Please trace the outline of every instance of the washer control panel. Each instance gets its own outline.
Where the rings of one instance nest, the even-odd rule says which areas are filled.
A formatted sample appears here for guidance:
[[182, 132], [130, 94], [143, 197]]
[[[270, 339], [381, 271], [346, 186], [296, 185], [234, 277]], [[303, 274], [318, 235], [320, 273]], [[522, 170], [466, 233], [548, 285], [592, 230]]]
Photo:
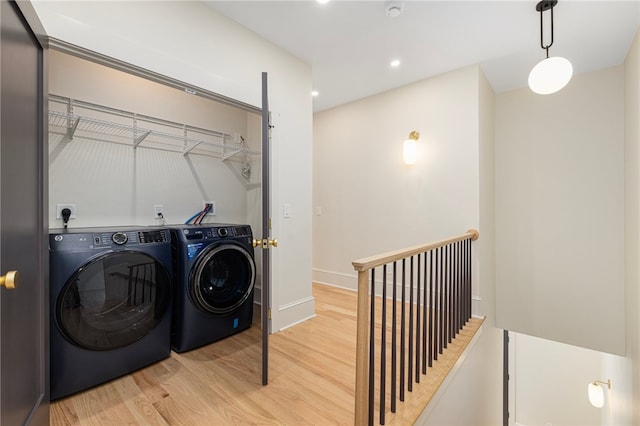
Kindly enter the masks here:
[[132, 230], [99, 229], [95, 228], [88, 232], [81, 232], [81, 230], [76, 230], [69, 232], [50, 233], [49, 238], [50, 251], [70, 251], [86, 249], [114, 249], [145, 244], [162, 243], [170, 242], [170, 232], [166, 229]]

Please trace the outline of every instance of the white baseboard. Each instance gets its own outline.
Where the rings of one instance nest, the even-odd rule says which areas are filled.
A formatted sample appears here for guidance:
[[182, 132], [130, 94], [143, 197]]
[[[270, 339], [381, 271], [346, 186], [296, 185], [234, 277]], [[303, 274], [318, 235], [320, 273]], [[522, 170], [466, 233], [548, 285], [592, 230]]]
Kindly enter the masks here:
[[317, 283], [357, 291], [357, 275], [355, 272], [352, 274], [347, 274], [317, 269], [312, 269], [312, 280]]
[[[350, 275], [348, 274], [317, 269], [313, 269], [312, 272], [313, 282], [326, 285], [350, 290], [357, 291], [357, 274]], [[484, 316], [483, 312], [482, 299], [479, 295], [472, 295], [472, 315], [480, 318]], [[381, 289], [382, 285], [382, 279], [376, 279], [376, 293], [379, 297], [382, 293]], [[387, 295], [391, 296], [391, 285], [388, 283]]]
[[311, 296], [294, 301], [279, 307], [272, 317], [272, 332], [280, 331], [315, 317], [315, 298]]
[[[315, 299], [311, 296], [306, 298], [300, 299], [281, 306], [272, 313], [271, 333], [283, 330], [303, 322], [316, 316], [315, 313]], [[254, 290], [254, 304], [260, 306], [261, 306], [261, 288], [257, 287]]]

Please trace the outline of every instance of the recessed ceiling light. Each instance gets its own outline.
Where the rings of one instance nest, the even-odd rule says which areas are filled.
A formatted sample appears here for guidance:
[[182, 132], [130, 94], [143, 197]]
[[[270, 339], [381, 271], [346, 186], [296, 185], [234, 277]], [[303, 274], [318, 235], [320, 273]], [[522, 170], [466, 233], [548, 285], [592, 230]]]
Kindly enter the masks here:
[[314, 91], [311, 92], [311, 94], [313, 97], [317, 97], [319, 94], [319, 92], [314, 90]]
[[401, 61], [397, 59], [390, 61], [390, 66], [394, 68], [399, 66], [401, 62], [399, 62]]
[[331, 0], [317, 0], [317, 2], [321, 4], [325, 4], [329, 2]]

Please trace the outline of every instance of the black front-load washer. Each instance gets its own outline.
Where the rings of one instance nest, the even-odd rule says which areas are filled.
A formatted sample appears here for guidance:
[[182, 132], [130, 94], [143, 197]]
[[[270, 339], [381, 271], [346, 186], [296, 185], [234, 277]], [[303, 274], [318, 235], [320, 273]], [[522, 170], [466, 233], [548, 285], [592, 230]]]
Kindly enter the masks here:
[[172, 252], [170, 231], [164, 228], [78, 228], [66, 230], [51, 230], [49, 236], [50, 258], [50, 395], [53, 400], [69, 395], [131, 372], [167, 357], [170, 353]]
[[251, 327], [253, 312], [253, 298], [255, 279], [255, 265], [251, 226], [245, 225], [203, 224], [205, 225], [181, 225], [172, 227], [172, 242], [174, 249], [174, 261], [175, 285], [172, 336], [172, 348], [177, 352], [184, 352], [224, 338]]

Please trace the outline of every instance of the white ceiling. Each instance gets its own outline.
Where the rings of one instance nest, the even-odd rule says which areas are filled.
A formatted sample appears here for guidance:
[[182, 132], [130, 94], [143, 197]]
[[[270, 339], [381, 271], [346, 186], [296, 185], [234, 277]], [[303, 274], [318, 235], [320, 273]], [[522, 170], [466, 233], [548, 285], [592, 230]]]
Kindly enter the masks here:
[[[469, 65], [479, 64], [496, 93], [526, 86], [529, 70], [546, 55], [540, 46], [540, 15], [535, 9], [537, 1], [506, 0], [500, 1], [404, 1], [404, 13], [394, 18], [385, 15], [387, 1], [356, 1], [332, 0], [326, 4], [320, 4], [315, 0], [282, 1], [229, 1], [203, 0], [215, 9], [291, 53], [312, 66], [313, 88], [320, 93], [314, 100], [314, 111], [319, 111]], [[555, 33], [554, 44], [549, 50], [550, 56], [564, 56], [572, 62], [576, 74], [621, 64], [640, 25], [640, 0], [612, 1], [561, 0], [554, 9]], [[402, 65], [392, 69], [388, 63], [397, 57]]]

